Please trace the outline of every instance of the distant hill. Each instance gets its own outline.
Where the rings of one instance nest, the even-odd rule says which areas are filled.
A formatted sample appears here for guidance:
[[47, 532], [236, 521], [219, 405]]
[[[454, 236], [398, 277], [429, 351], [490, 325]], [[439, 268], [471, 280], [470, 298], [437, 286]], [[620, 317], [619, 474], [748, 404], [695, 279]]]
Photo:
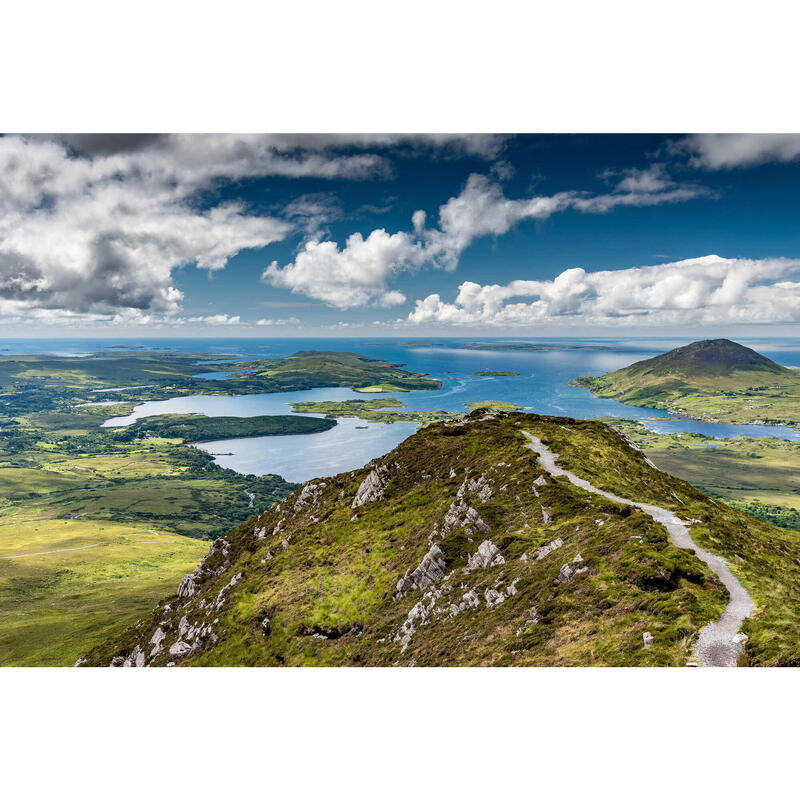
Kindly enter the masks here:
[[602, 376], [580, 376], [573, 383], [589, 389], [597, 396], [615, 399], [626, 403], [679, 411], [700, 419], [730, 422], [759, 422], [769, 424], [800, 424], [800, 371], [780, 365], [751, 349], [728, 339], [715, 339], [695, 342]]
[[91, 652], [83, 664], [104, 666], [335, 665], [366, 666], [509, 665], [685, 665], [700, 629], [724, 609], [728, 594], [691, 551], [673, 546], [664, 527], [643, 512], [590, 493], [544, 471], [521, 431], [530, 431], [558, 454], [559, 464], [606, 490], [670, 509], [692, 523], [692, 537], [725, 558], [747, 583], [760, 612], [745, 622], [747, 664], [787, 663], [800, 655], [800, 594], [800, 545], [797, 535], [710, 500], [684, 482], [652, 467], [637, 448], [600, 422], [481, 410], [461, 420], [435, 423], [417, 432], [388, 454], [355, 471], [310, 481], [284, 500], [216, 541], [202, 563], [142, 621]]

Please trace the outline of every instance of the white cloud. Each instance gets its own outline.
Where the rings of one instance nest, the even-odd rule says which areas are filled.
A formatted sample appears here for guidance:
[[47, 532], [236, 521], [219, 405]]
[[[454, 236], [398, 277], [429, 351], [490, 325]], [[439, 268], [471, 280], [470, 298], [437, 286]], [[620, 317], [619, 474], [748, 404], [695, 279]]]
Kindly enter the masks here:
[[200, 210], [192, 203], [195, 192], [224, 178], [240, 177], [246, 169], [230, 155], [215, 162], [208, 141], [205, 170], [189, 139], [151, 149], [87, 156], [75, 155], [69, 145], [40, 137], [0, 137], [0, 300], [17, 304], [20, 311], [39, 309], [67, 311], [86, 315], [86, 319], [133, 309], [141, 313], [177, 313], [183, 294], [171, 284], [173, 269], [192, 262], [207, 270], [221, 270], [230, 258], [243, 249], [261, 247], [285, 237], [293, 227], [284, 220], [249, 215], [241, 205], [228, 202]]
[[233, 316], [226, 314], [213, 314], [215, 315], [197, 316], [188, 318], [186, 321], [192, 323], [199, 323], [212, 326], [235, 325], [239, 325], [241, 322], [241, 318], [239, 315]]
[[273, 319], [267, 318], [259, 319], [255, 324], [259, 326], [273, 326], [296, 325], [301, 324], [300, 319], [293, 317], [282, 319]]
[[425, 258], [422, 246], [406, 233], [389, 234], [384, 229], [376, 229], [365, 240], [359, 232], [351, 235], [342, 249], [333, 241], [311, 241], [306, 243], [293, 262], [281, 268], [275, 261], [263, 272], [263, 279], [274, 286], [285, 288], [340, 308], [346, 308], [374, 303], [386, 306], [396, 305], [405, 301], [405, 297], [399, 292], [387, 289], [386, 284], [390, 277], [403, 269], [419, 266]]
[[599, 195], [571, 191], [518, 199], [506, 198], [499, 184], [480, 174], [470, 175], [463, 190], [439, 207], [438, 228], [427, 228], [427, 214], [419, 209], [412, 215], [412, 232], [387, 233], [384, 229], [373, 230], [365, 240], [360, 233], [350, 235], [343, 249], [334, 241], [310, 240], [292, 262], [282, 267], [273, 261], [264, 272], [262, 278], [273, 286], [289, 289], [339, 308], [347, 308], [372, 304], [388, 307], [405, 302], [404, 294], [388, 288], [389, 280], [401, 273], [417, 269], [426, 264], [449, 270], [455, 269], [463, 252], [477, 237], [503, 235], [519, 222], [528, 219], [541, 220], [570, 208], [583, 213], [604, 213], [618, 206], [644, 206], [684, 201], [705, 193], [703, 187], [678, 185], [669, 179], [661, 166], [651, 171], [631, 171], [613, 192]]
[[517, 280], [505, 285], [481, 285], [471, 282], [462, 283], [454, 303], [444, 302], [437, 293], [416, 301], [416, 307], [408, 316], [408, 322], [464, 325], [525, 326], [549, 322], [575, 322], [606, 325], [649, 324], [800, 322], [800, 259], [728, 259], [712, 255], [699, 258], [646, 267], [588, 272], [580, 268], [567, 269], [550, 281]]
[[[339, 212], [331, 198], [321, 195], [300, 197], [278, 218], [253, 215], [240, 203], [222, 203], [200, 206], [201, 193], [238, 180], [274, 176], [362, 180], [391, 173], [390, 155], [435, 147], [440, 153], [494, 158], [502, 149], [504, 136], [376, 134], [366, 135], [114, 135], [74, 134], [0, 137], [0, 300], [11, 315], [41, 311], [44, 318], [54, 320], [78, 313], [88, 322], [127, 314], [130, 319], [178, 313], [183, 298], [172, 279], [174, 269], [191, 263], [208, 270], [221, 270], [240, 250], [264, 247], [298, 229], [317, 239]], [[385, 304], [400, 303], [398, 292], [366, 291], [367, 296]]]
[[[461, 194], [450, 199], [439, 208], [439, 229], [421, 231], [425, 240], [428, 257], [447, 269], [455, 269], [461, 254], [476, 238], [488, 235], [501, 235], [506, 233], [518, 222], [525, 219], [543, 219], [568, 207], [576, 194], [565, 192], [550, 196], [537, 196], [525, 199], [511, 200], [505, 197], [500, 186], [483, 175], [471, 174]], [[421, 228], [424, 223], [424, 217], [418, 217], [418, 211], [414, 222], [415, 228]]]
[[753, 166], [770, 162], [783, 162], [795, 160], [800, 156], [800, 134], [694, 134], [674, 143], [672, 148], [674, 152], [687, 152], [691, 154], [691, 162], [694, 166], [714, 170]]

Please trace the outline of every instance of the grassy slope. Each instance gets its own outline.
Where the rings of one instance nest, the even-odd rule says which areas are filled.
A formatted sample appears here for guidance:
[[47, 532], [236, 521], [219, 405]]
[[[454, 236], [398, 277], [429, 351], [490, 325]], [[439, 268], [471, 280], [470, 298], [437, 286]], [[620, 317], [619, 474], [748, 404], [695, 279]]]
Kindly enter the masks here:
[[[72, 664], [90, 646], [119, 633], [147, 612], [202, 555], [208, 544], [160, 530], [156, 536], [146, 526], [83, 520], [56, 520], [49, 517], [46, 510], [29, 507], [20, 512], [0, 517], [0, 665], [64, 666]], [[52, 550], [65, 551], [21, 558], [12, 556], [46, 552]]]
[[[391, 379], [409, 388], [435, 388], [439, 383], [383, 362], [348, 354], [304, 354], [295, 358], [245, 362], [255, 375], [216, 382], [191, 379], [196, 372], [233, 369], [230, 364], [196, 366], [197, 355], [131, 352], [75, 359], [35, 356], [0, 358], [0, 531], [0, 555], [17, 555], [76, 546], [87, 549], [33, 557], [0, 559], [0, 663], [72, 664], [80, 651], [127, 625], [173, 587], [180, 575], [192, 568], [208, 545], [181, 536], [213, 538], [284, 496], [295, 487], [276, 476], [244, 476], [216, 467], [208, 455], [178, 443], [187, 440], [329, 429], [335, 422], [294, 416], [251, 418], [168, 417], [145, 420], [129, 429], [101, 430], [99, 426], [107, 417], [130, 412], [134, 400], [192, 392], [269, 391], [329, 385], [356, 385]], [[112, 407], [73, 407], [76, 402], [119, 397], [127, 401]], [[92, 394], [93, 388], [138, 386], [111, 394]]]
[[[646, 515], [590, 495], [561, 480], [535, 487], [532, 480], [542, 472], [519, 432], [522, 427], [537, 434], [562, 456], [562, 465], [617, 493], [674, 508], [682, 517], [702, 520], [692, 530], [702, 544], [728, 557], [761, 608], [748, 628], [747, 660], [756, 664], [800, 654], [800, 635], [795, 622], [800, 612], [800, 552], [797, 537], [705, 498], [686, 483], [647, 466], [641, 454], [600, 423], [514, 414], [483, 420], [477, 411], [464, 426], [439, 422], [416, 434], [379, 461], [391, 474], [384, 500], [351, 510], [351, 500], [369, 468], [324, 480], [315, 503], [294, 512], [295, 495], [226, 536], [227, 559], [219, 543], [205, 563], [220, 574], [205, 579], [198, 596], [178, 605], [174, 594], [140, 625], [94, 651], [90, 662], [107, 665], [115, 654], [127, 654], [137, 642], [146, 644], [159, 624], [167, 631], [167, 646], [177, 641], [180, 619], [211, 625], [218, 642], [200, 647], [181, 663], [202, 665], [311, 664], [388, 665], [392, 664], [677, 665], [685, 663], [698, 630], [721, 612], [727, 597], [715, 578], [695, 557], [670, 545], [665, 530]], [[394, 600], [396, 581], [421, 561], [435, 525], [439, 527], [464, 478], [485, 476], [494, 493], [484, 501], [468, 490], [467, 500], [491, 527], [489, 534], [454, 531], [435, 539], [446, 555], [449, 577], [438, 587], [446, 593], [435, 603], [445, 611], [417, 629], [405, 654], [394, 638], [410, 609], [425, 596], [416, 589]], [[505, 564], [465, 572], [466, 559], [488, 537], [502, 550]], [[580, 552], [590, 571], [565, 584], [555, 583], [559, 568]], [[481, 605], [452, 617], [446, 609], [469, 589], [475, 589]], [[496, 607], [486, 608], [485, 590], [506, 591], [515, 580], [517, 592]], [[537, 561], [535, 549], [560, 536], [565, 546]], [[642, 632], [654, 633], [655, 645], [642, 648]], [[241, 581], [219, 596], [220, 589], [241, 571]], [[263, 526], [268, 535], [260, 542], [253, 533]], [[165, 664], [170, 657], [162, 651], [153, 663]], [[540, 621], [529, 624], [533, 607]], [[221, 597], [218, 610], [207, 607]]]
[[795, 531], [782, 529], [706, 497], [678, 478], [659, 471], [641, 469], [641, 455], [631, 448], [621, 448], [609, 459], [608, 447], [619, 434], [603, 425], [599, 437], [592, 427], [601, 423], [584, 422], [574, 425], [576, 435], [566, 436], [558, 429], [552, 431], [549, 443], [554, 451], [561, 454], [560, 464], [598, 486], [626, 497], [648, 500], [670, 508], [683, 519], [699, 519], [691, 528], [693, 538], [702, 546], [727, 559], [732, 569], [751, 592], [757, 607], [755, 615], [742, 628], [751, 637], [746, 646], [745, 657], [748, 663], [759, 665], [785, 662], [800, 655], [800, 629], [797, 624], [800, 613], [800, 537]]
[[648, 431], [642, 424], [629, 420], [610, 420], [606, 422], [632, 438], [659, 467], [691, 483], [707, 495], [723, 499], [784, 527], [798, 528], [800, 524], [800, 443], [774, 438], [757, 439], [740, 437], [729, 439], [716, 439], [696, 433], [658, 434]]

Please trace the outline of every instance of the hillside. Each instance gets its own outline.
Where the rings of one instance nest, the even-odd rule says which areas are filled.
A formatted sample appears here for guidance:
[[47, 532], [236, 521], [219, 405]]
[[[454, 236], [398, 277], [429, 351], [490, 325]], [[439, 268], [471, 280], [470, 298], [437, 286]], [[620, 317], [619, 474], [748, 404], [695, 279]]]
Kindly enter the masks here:
[[123, 634], [92, 650], [81, 663], [88, 665], [596, 665], [686, 665], [701, 628], [721, 615], [729, 596], [710, 569], [689, 551], [671, 545], [666, 528], [641, 510], [591, 493], [546, 471], [528, 445], [524, 430], [552, 449], [561, 465], [606, 491], [671, 510], [688, 523], [696, 543], [728, 559], [758, 607], [743, 626], [748, 638], [741, 661], [752, 664], [786, 662], [800, 654], [800, 543], [797, 536], [708, 499], [686, 483], [657, 470], [624, 437], [599, 422], [480, 410], [461, 421], [440, 422], [422, 429], [391, 452], [360, 470], [306, 483], [292, 495], [214, 543], [202, 563], [153, 612]]
[[572, 383], [589, 389], [598, 397], [611, 398], [630, 404], [666, 409], [707, 421], [795, 425], [800, 424], [800, 371], [782, 366], [751, 349], [726, 339], [718, 339], [695, 342], [602, 376], [581, 376]]

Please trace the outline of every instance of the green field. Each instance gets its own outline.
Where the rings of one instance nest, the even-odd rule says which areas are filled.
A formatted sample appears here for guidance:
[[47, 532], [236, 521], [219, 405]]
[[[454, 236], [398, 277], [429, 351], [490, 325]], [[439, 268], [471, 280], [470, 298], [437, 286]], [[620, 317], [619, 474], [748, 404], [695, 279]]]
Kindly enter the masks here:
[[174, 590], [184, 573], [191, 571], [207, 550], [209, 544], [150, 526], [101, 521], [53, 519], [48, 510], [31, 506], [0, 517], [0, 665], [70, 666], [89, 646], [121, 631], [149, 612], [160, 597]]
[[740, 509], [780, 526], [800, 530], [800, 443], [776, 438], [745, 438], [717, 439], [696, 433], [654, 434], [635, 421], [604, 418], [606, 422], [621, 431], [637, 444], [658, 467], [691, 483], [709, 496], [722, 499]]

